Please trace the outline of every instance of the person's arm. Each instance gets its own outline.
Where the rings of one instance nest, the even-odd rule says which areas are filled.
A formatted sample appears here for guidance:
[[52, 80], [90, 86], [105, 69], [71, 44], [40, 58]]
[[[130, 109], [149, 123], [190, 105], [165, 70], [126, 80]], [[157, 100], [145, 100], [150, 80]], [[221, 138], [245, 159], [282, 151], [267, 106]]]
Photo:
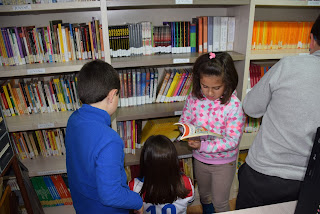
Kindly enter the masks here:
[[231, 111], [230, 111], [228, 115], [228, 119], [226, 123], [225, 134], [223, 138], [219, 138], [215, 137], [213, 140], [209, 140], [201, 141], [199, 149], [199, 152], [210, 153], [215, 153], [235, 150], [238, 146], [239, 145], [240, 137], [242, 136], [244, 124], [245, 122], [245, 117], [240, 104], [238, 107], [233, 107]]
[[191, 122], [193, 118], [193, 116], [190, 105], [193, 101], [192, 100], [192, 95], [190, 94], [187, 98], [185, 102], [184, 109], [183, 107], [182, 115], [180, 117], [179, 122], [182, 123], [191, 123]]
[[273, 66], [248, 93], [245, 97], [243, 103], [243, 108], [245, 113], [250, 116], [255, 118], [259, 118], [263, 116], [267, 109], [269, 102], [270, 102], [273, 91], [273, 86], [276, 86], [282, 67], [282, 60], [281, 60]]
[[123, 151], [120, 142], [113, 142], [101, 150], [97, 158], [96, 163], [96, 179], [99, 197], [102, 204], [113, 207], [118, 208], [140, 210], [143, 204], [142, 200], [138, 193], [136, 193], [130, 190], [127, 185], [125, 187], [123, 184], [123, 176], [121, 172], [121, 167], [124, 167], [121, 159]]

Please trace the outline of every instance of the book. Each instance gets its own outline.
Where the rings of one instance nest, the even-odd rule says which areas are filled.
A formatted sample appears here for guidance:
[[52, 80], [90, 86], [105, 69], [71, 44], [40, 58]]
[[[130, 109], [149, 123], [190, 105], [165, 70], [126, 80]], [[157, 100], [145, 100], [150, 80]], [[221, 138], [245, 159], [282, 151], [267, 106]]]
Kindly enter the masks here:
[[179, 118], [180, 117], [172, 117], [168, 118], [164, 118], [148, 120], [144, 127], [143, 128], [141, 134], [141, 147], [149, 137], [153, 135], [163, 135], [167, 137], [172, 140], [174, 140], [180, 133], [179, 131], [174, 124], [178, 122]]
[[180, 141], [181, 140], [192, 138], [206, 136], [204, 137], [211, 136], [221, 138], [222, 138], [222, 135], [212, 132], [205, 128], [206, 127], [195, 126], [191, 124], [183, 123], [176, 123], [173, 125], [178, 125], [182, 127], [183, 129], [182, 136], [180, 137]]

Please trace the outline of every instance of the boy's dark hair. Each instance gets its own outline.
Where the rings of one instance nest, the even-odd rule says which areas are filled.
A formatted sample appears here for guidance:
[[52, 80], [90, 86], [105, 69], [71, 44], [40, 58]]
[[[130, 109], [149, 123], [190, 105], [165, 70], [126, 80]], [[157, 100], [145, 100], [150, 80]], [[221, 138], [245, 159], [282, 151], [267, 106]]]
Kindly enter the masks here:
[[234, 64], [232, 57], [226, 52], [215, 52], [215, 58], [209, 59], [210, 54], [209, 53], [201, 55], [196, 61], [193, 67], [193, 82], [192, 95], [199, 99], [204, 99], [203, 95], [201, 91], [200, 79], [203, 75], [214, 76], [221, 76], [224, 84], [225, 84], [225, 90], [223, 95], [220, 99], [222, 105], [223, 104], [228, 103], [230, 99], [233, 92], [236, 88], [238, 83], [238, 75], [236, 70]]
[[313, 35], [314, 39], [319, 46], [320, 46], [320, 14], [314, 23], [312, 27], [311, 32]]
[[120, 87], [120, 83], [119, 76], [116, 70], [108, 63], [101, 60], [95, 60], [85, 64], [81, 69], [78, 74], [78, 83], [77, 88], [80, 100], [84, 104], [90, 104], [99, 102], [106, 98], [112, 89], [117, 89], [119, 94]]
[[143, 198], [144, 195], [144, 201], [148, 203], [157, 204], [173, 203], [177, 198], [184, 198], [188, 195], [190, 191], [186, 189], [184, 183], [180, 169], [178, 157], [176, 149], [174, 145], [168, 137], [161, 135], [156, 135], [148, 138], [145, 143], [142, 150], [140, 158], [140, 177], [144, 179], [144, 183], [140, 193]]

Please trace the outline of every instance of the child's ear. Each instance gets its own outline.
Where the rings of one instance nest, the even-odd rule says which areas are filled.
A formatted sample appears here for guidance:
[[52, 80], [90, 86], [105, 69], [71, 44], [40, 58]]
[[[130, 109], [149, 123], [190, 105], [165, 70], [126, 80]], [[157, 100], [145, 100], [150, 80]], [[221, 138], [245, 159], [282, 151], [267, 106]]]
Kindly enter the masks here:
[[112, 103], [113, 101], [113, 99], [116, 95], [117, 97], [117, 94], [118, 90], [116, 89], [112, 89], [109, 93], [107, 97], [109, 102]]

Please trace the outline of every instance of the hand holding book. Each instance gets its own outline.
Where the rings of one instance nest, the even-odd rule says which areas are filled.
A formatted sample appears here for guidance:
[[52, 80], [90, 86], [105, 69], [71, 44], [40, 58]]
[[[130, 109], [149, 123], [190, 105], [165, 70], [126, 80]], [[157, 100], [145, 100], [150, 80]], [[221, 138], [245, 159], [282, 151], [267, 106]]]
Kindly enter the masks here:
[[189, 147], [193, 148], [194, 149], [200, 149], [201, 145], [201, 141], [200, 137], [196, 137], [194, 138], [190, 138], [188, 139], [188, 143]]

